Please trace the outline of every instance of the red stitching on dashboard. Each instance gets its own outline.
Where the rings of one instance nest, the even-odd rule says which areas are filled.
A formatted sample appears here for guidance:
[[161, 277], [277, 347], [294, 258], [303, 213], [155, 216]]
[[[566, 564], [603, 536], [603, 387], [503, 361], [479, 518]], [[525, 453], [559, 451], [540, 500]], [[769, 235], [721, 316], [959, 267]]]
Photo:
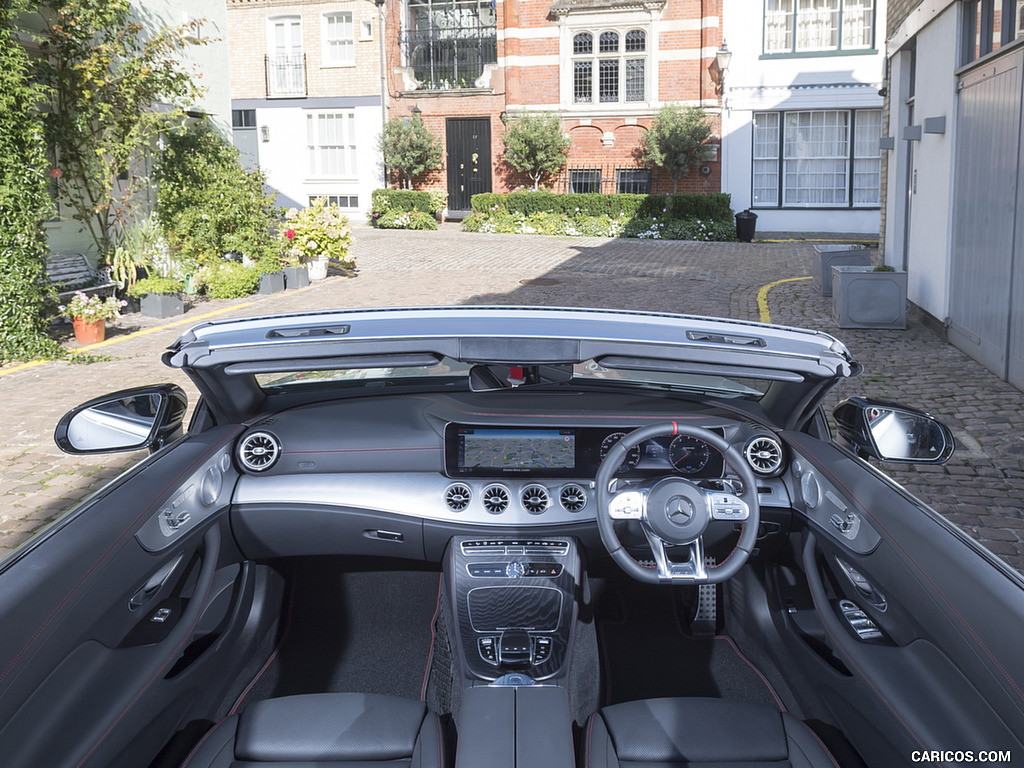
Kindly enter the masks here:
[[[113, 553], [141, 520], [151, 513], [159, 504], [154, 502], [144, 509], [107, 548], [57, 605], [0, 675], [1, 685], [54, 619], [59, 615], [75, 593], [85, 584], [106, 558]], [[162, 501], [166, 494], [180, 483], [181, 479], [192, 473], [196, 467], [203, 463], [226, 443], [230, 442], [242, 429], [237, 428], [186, 468], [171, 482], [164, 487], [154, 498]]]
[[975, 642], [1020, 698], [1024, 700], [1024, 692], [1009, 674], [942, 590], [888, 529], [867, 507], [850, 488], [820, 461], [803, 452], [804, 456], [845, 491], [864, 515], [875, 523], [886, 535], [888, 541], [900, 551], [938, 595]]

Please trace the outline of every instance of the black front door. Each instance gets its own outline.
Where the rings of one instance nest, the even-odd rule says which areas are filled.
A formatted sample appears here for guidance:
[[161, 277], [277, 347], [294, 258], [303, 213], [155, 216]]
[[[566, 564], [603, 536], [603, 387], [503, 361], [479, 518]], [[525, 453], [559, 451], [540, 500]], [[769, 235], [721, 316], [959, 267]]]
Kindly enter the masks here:
[[448, 188], [449, 193], [448, 208], [455, 211], [470, 211], [472, 195], [491, 191], [490, 118], [448, 118], [447, 123], [447, 146]]

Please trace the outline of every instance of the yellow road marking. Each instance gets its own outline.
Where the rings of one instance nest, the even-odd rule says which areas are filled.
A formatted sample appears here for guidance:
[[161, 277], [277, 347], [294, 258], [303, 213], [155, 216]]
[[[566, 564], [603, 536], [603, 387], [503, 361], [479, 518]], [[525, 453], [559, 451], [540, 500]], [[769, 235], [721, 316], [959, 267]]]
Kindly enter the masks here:
[[757, 293], [757, 302], [759, 310], [759, 316], [762, 323], [770, 324], [772, 322], [767, 300], [767, 296], [770, 289], [777, 285], [785, 283], [813, 279], [808, 276], [806, 277], [788, 278], [775, 281], [765, 285], [760, 288]]

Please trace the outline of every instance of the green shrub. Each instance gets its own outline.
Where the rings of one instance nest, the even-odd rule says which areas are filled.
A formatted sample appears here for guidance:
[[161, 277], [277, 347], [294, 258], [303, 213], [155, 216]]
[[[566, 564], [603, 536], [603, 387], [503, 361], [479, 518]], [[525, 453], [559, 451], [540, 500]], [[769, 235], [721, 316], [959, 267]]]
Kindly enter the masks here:
[[258, 285], [260, 277], [264, 272], [259, 266], [244, 266], [234, 262], [226, 261], [205, 270], [202, 275], [202, 281], [204, 288], [204, 293], [212, 298], [220, 299], [241, 298], [254, 293]]
[[183, 274], [193, 273], [203, 266], [216, 267], [225, 253], [236, 252], [266, 263], [268, 270], [281, 253], [280, 245], [272, 230], [283, 213], [274, 204], [274, 194], [266, 190], [264, 175], [258, 171], [247, 171], [241, 164], [237, 149], [205, 122], [167, 135], [165, 149], [154, 171], [158, 186], [156, 210], [159, 221], [175, 258], [182, 263]]
[[583, 194], [557, 194], [546, 191], [518, 191], [509, 194], [485, 193], [474, 195], [470, 204], [475, 212], [490, 213], [498, 209], [527, 215], [537, 213], [561, 213], [571, 216], [607, 216], [614, 219], [638, 216], [645, 218], [662, 217], [683, 219], [694, 218], [713, 220], [728, 223], [733, 221], [729, 195], [722, 193], [709, 194], [647, 195], [587, 193]]
[[150, 294], [173, 294], [181, 292], [185, 285], [180, 281], [169, 277], [159, 276], [149, 276], [138, 280], [131, 285], [127, 290], [128, 295], [135, 297], [140, 297]]
[[385, 213], [376, 220], [376, 227], [386, 229], [433, 230], [438, 228], [437, 222], [433, 215], [416, 210], [408, 211], [400, 211], [396, 210]]
[[[447, 194], [441, 190], [421, 191], [384, 189], [377, 189], [372, 192], [371, 199], [371, 208], [368, 215], [370, 223], [381, 226], [380, 219], [388, 214], [415, 211], [435, 215], [443, 209], [447, 202]], [[432, 227], [417, 227], [421, 229], [426, 229]]]
[[61, 348], [46, 334], [47, 317], [55, 304], [53, 292], [44, 276], [48, 249], [41, 223], [54, 214], [53, 205], [47, 190], [51, 165], [47, 160], [42, 117], [37, 107], [44, 95], [28, 78], [30, 60], [25, 46], [12, 31], [21, 13], [27, 14], [37, 7], [21, 0], [0, 4], [0, 114], [0, 258], [4, 267], [0, 270], [0, 362], [40, 357], [53, 358], [63, 355]]

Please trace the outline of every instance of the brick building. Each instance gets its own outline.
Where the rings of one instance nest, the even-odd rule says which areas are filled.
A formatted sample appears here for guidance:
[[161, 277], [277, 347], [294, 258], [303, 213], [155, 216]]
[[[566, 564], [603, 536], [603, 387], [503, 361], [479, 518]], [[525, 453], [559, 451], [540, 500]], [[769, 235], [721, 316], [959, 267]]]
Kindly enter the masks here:
[[[390, 117], [417, 113], [444, 144], [444, 168], [419, 181], [418, 186], [448, 189], [450, 210], [468, 210], [471, 195], [482, 191], [507, 191], [528, 182], [503, 163], [501, 135], [507, 123], [523, 112], [556, 112], [572, 142], [567, 170], [554, 182], [557, 191], [671, 191], [670, 178], [639, 168], [636, 153], [640, 137], [659, 108], [668, 101], [707, 107], [717, 135], [719, 99], [711, 73], [721, 39], [720, 0], [544, 0], [395, 0], [387, 5], [386, 75]], [[719, 191], [717, 156], [681, 182], [680, 191]]]
[[234, 141], [250, 163], [261, 165], [282, 206], [304, 207], [321, 195], [356, 214], [369, 207], [371, 190], [382, 185], [383, 171], [376, 147], [382, 123], [378, 12], [371, 0], [226, 0]]

